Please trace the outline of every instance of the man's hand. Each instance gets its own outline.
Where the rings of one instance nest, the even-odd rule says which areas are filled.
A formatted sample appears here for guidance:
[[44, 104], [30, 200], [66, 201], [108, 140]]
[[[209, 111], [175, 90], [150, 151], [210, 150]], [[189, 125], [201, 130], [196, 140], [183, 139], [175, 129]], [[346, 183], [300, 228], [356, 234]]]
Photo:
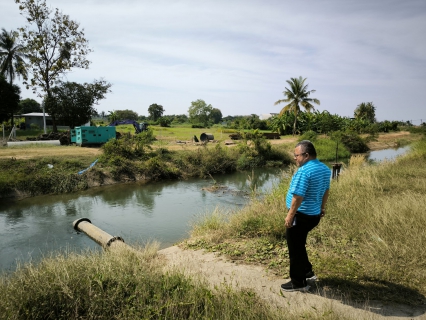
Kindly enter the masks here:
[[287, 228], [291, 228], [293, 225], [294, 215], [287, 214], [286, 218], [285, 219], [285, 227]]
[[321, 216], [321, 218], [325, 216], [325, 209], [321, 209], [320, 218]]

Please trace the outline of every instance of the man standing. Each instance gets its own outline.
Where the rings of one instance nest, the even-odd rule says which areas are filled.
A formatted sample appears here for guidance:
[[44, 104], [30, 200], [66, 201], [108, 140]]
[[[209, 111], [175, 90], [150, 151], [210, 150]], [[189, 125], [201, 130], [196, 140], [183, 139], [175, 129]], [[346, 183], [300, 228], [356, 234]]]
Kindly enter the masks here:
[[305, 291], [310, 290], [306, 280], [316, 280], [316, 277], [312, 269], [312, 265], [309, 261], [306, 249], [306, 241], [308, 232], [318, 225], [320, 220], [325, 214], [325, 206], [328, 198], [329, 192], [331, 171], [327, 166], [316, 159], [316, 151], [312, 143], [307, 140], [303, 140], [296, 145], [294, 152], [294, 158], [298, 169], [293, 176], [290, 185], [286, 198], [286, 204], [288, 211], [285, 221], [286, 231], [286, 237], [290, 260], [290, 275], [291, 281], [281, 285], [281, 290], [286, 292], [293, 291]]

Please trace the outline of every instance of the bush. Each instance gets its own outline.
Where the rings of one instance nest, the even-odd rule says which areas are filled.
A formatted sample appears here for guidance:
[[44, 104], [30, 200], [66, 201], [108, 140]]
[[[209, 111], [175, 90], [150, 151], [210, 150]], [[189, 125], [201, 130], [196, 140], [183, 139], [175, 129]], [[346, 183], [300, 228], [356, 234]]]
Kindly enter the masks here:
[[170, 165], [170, 163], [167, 163], [158, 158], [151, 158], [145, 162], [144, 167], [145, 167], [144, 172], [150, 179], [154, 180], [167, 179], [171, 179], [176, 178], [180, 176], [180, 174], [179, 170], [175, 167]]
[[[369, 151], [369, 149], [367, 145], [365, 140], [360, 137], [356, 132], [352, 131], [347, 131], [343, 132], [339, 131], [336, 131], [330, 134], [331, 138], [336, 141], [341, 141], [346, 148], [352, 153], [364, 153], [368, 151]], [[372, 135], [372, 136], [367, 139], [374, 139], [375, 135]]]
[[369, 148], [365, 142], [357, 133], [353, 132], [346, 132], [342, 134], [341, 139], [342, 143], [348, 148], [351, 153], [364, 153], [370, 150], [369, 149]]
[[151, 149], [151, 145], [155, 138], [152, 129], [148, 129], [148, 130], [140, 133], [134, 136], [129, 135], [131, 134], [125, 135], [119, 139], [112, 139], [105, 143], [102, 147], [104, 153], [102, 157], [102, 161], [108, 161], [108, 158], [116, 156], [122, 157], [128, 159], [141, 159], [147, 156], [146, 152]]
[[312, 141], [310, 142], [315, 142], [317, 139], [318, 135], [315, 131], [311, 130], [309, 130], [302, 134], [298, 140], [298, 141], [307, 140]]
[[192, 123], [191, 128], [204, 128], [207, 127], [202, 124], [193, 124]]

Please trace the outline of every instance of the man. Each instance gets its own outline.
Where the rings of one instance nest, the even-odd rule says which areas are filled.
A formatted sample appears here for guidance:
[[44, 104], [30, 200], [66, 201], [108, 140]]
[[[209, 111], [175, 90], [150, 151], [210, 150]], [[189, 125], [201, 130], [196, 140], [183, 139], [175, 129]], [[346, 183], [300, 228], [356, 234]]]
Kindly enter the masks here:
[[281, 285], [282, 291], [305, 291], [310, 290], [306, 280], [316, 280], [316, 277], [312, 269], [312, 265], [309, 261], [306, 249], [306, 241], [308, 232], [318, 225], [320, 220], [325, 214], [325, 206], [329, 195], [330, 179], [331, 171], [327, 166], [316, 159], [316, 151], [312, 143], [307, 140], [303, 140], [296, 145], [294, 152], [294, 158], [298, 169], [293, 176], [290, 185], [286, 198], [286, 204], [288, 211], [285, 221], [286, 231], [286, 237], [290, 260], [290, 275], [291, 281]]

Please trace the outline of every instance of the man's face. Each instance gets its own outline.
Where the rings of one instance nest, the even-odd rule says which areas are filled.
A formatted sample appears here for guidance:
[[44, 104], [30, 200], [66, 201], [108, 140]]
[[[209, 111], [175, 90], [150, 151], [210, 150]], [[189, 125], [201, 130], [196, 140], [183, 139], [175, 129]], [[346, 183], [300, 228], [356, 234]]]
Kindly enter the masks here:
[[303, 153], [302, 146], [297, 146], [294, 150], [294, 158], [298, 167], [302, 166], [303, 164], [307, 162], [309, 158], [309, 154], [307, 153]]

